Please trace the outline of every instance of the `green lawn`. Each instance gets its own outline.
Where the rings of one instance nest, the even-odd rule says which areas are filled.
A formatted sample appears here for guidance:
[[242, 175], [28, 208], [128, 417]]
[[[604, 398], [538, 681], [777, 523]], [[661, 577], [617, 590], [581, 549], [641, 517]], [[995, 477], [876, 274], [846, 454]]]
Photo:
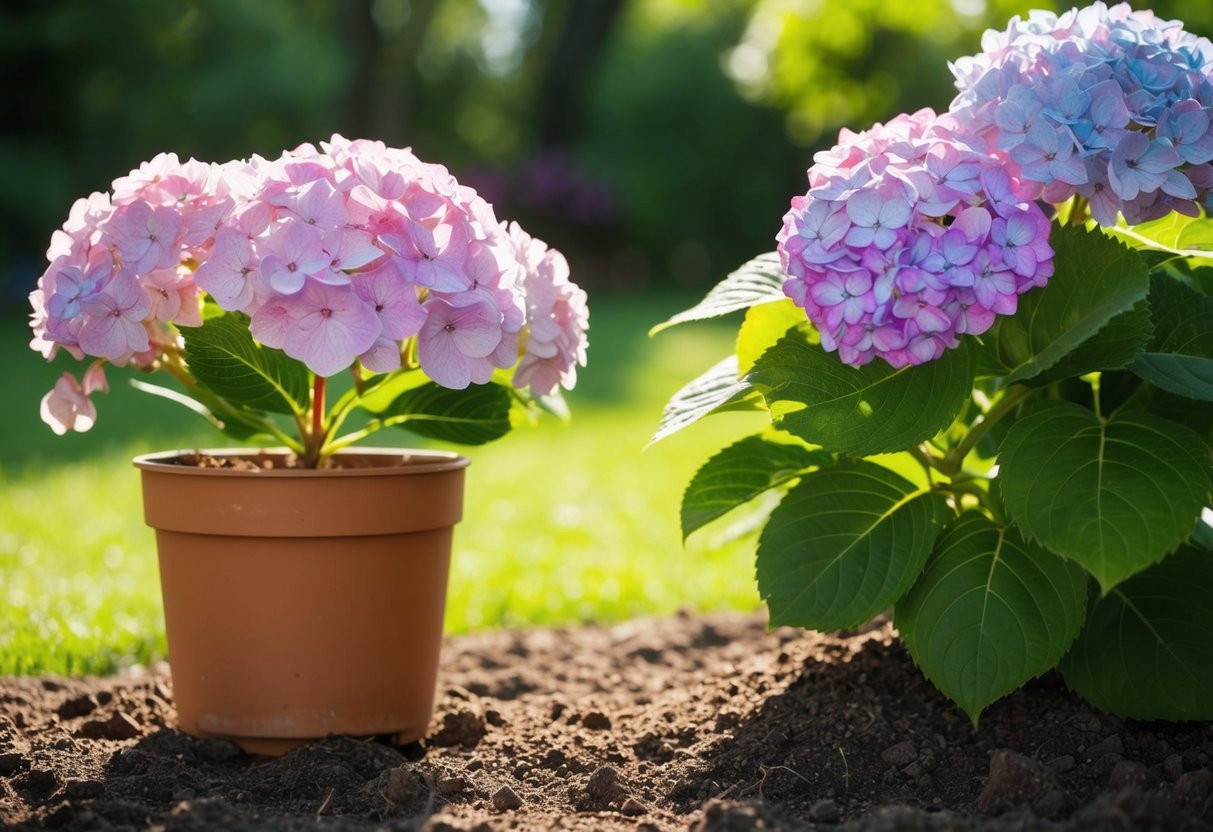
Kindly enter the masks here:
[[[569, 400], [574, 419], [566, 426], [551, 418], [488, 446], [471, 449], [465, 520], [457, 529], [446, 625], [451, 633], [489, 627], [616, 619], [690, 608], [752, 608], [759, 604], [753, 580], [752, 542], [717, 545], [723, 531], [705, 530], [682, 547], [677, 520], [680, 495], [691, 474], [713, 451], [762, 424], [753, 414], [721, 415], [643, 451], [669, 394], [727, 353], [733, 326], [704, 324], [678, 328], [649, 341], [647, 327], [696, 298], [623, 299], [593, 297], [590, 364]], [[7, 406], [0, 451], [0, 674], [47, 672], [105, 672], [165, 655], [153, 536], [142, 522], [137, 473], [128, 462], [135, 453], [176, 447], [225, 444], [225, 440], [179, 406], [128, 389], [124, 371], [111, 372], [112, 393], [97, 397], [99, 423], [89, 434], [55, 437], [38, 418], [38, 401], [71, 359], [47, 366], [25, 346], [28, 339], [22, 318], [0, 318], [0, 379]], [[381, 433], [375, 444], [410, 444], [405, 432]]]

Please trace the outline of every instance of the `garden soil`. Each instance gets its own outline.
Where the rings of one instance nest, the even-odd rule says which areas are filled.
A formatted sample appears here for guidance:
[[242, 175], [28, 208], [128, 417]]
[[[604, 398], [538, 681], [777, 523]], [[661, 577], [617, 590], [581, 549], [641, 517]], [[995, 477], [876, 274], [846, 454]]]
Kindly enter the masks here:
[[0, 825], [12, 828], [204, 830], [629, 830], [653, 832], [664, 830], [1213, 830], [1213, 725], [1125, 721], [1093, 710], [1050, 674], [987, 709], [976, 730], [967, 717], [923, 680], [887, 623], [833, 636], [767, 628], [759, 615], [681, 616], [602, 627], [495, 632], [452, 638], [446, 644], [435, 716], [424, 742], [396, 749], [385, 741], [333, 737], [275, 758], [251, 758], [226, 741], [193, 739], [174, 730], [172, 687], [165, 668], [105, 679], [0, 678]]

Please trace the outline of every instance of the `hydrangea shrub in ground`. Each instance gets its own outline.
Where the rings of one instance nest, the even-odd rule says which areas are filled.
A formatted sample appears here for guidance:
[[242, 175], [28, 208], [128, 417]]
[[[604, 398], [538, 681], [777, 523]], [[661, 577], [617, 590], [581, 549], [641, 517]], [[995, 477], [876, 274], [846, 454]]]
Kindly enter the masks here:
[[1213, 222], [1200, 210], [1213, 180], [1213, 44], [1147, 12], [1098, 4], [1064, 14], [1036, 13], [984, 37], [982, 54], [955, 63], [960, 93], [948, 114], [923, 110], [859, 132], [843, 131], [835, 147], [818, 155], [778, 234], [776, 256], [762, 254], [727, 277], [701, 303], [668, 324], [746, 309], [734, 353], [671, 398], [657, 439], [714, 412], [758, 408], [770, 416], [769, 428], [721, 450], [698, 471], [682, 498], [684, 536], [746, 505], [754, 514], [731, 528], [758, 527], [756, 581], [774, 622], [825, 630], [856, 626], [892, 606], [902, 640], [925, 676], [976, 721], [989, 705], [1053, 667], [1086, 699], [1109, 712], [1145, 719], [1213, 719], [1213, 526], [1204, 519], [1213, 500], [1213, 280], [1209, 279]]

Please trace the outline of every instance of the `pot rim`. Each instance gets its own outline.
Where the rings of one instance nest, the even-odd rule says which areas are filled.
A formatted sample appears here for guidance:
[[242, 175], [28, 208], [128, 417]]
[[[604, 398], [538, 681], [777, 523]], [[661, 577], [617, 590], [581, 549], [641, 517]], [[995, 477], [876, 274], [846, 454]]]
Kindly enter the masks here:
[[190, 476], [277, 478], [401, 476], [458, 470], [470, 466], [470, 459], [455, 452], [422, 449], [375, 447], [352, 447], [339, 450], [335, 455], [344, 456], [381, 457], [385, 460], [393, 457], [403, 460], [403, 465], [374, 465], [361, 467], [316, 469], [275, 467], [270, 469], [204, 468], [188, 465], [175, 464], [172, 460], [188, 455], [205, 454], [209, 456], [234, 458], [255, 456], [284, 457], [293, 453], [285, 447], [246, 448], [186, 448], [138, 455], [132, 459], [133, 465], [143, 471]]

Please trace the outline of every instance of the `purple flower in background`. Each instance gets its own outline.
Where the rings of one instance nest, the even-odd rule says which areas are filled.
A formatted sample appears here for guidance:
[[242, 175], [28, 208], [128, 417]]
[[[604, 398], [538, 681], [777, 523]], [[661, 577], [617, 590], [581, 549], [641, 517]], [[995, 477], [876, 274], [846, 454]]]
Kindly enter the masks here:
[[1163, 215], [1174, 209], [1191, 215], [1208, 192], [1200, 166], [1213, 160], [1213, 42], [1184, 31], [1181, 22], [1158, 19], [1151, 11], [1133, 11], [1126, 3], [1111, 7], [1101, 2], [1060, 15], [1036, 10], [1025, 20], [1014, 16], [1005, 31], [988, 30], [982, 40], [983, 53], [956, 61], [952, 68], [960, 92], [950, 107], [965, 129], [985, 140], [991, 152], [1003, 160], [1021, 195], [1057, 203], [1078, 194], [1088, 199], [1091, 214], [1102, 226], [1115, 224], [1119, 212], [1132, 222]]
[[[878, 356], [895, 368], [933, 360], [958, 344], [960, 334], [980, 334], [993, 325], [997, 315], [1013, 313], [1020, 294], [1047, 282], [1053, 268], [1048, 238], [1050, 225], [1040, 207], [1016, 193], [1017, 184], [1000, 167], [1001, 161], [987, 152], [982, 141], [965, 133], [955, 117], [922, 109], [861, 133], [841, 132], [838, 146], [818, 154], [808, 173], [809, 193], [795, 197], [777, 239], [782, 263], [790, 278], [783, 288], [817, 326], [824, 349], [837, 351], [842, 362], [858, 367]], [[1052, 160], [1073, 179], [1087, 172], [1071, 143], [1069, 155]], [[1052, 138], [1027, 138], [1017, 146], [1038, 148]]]

